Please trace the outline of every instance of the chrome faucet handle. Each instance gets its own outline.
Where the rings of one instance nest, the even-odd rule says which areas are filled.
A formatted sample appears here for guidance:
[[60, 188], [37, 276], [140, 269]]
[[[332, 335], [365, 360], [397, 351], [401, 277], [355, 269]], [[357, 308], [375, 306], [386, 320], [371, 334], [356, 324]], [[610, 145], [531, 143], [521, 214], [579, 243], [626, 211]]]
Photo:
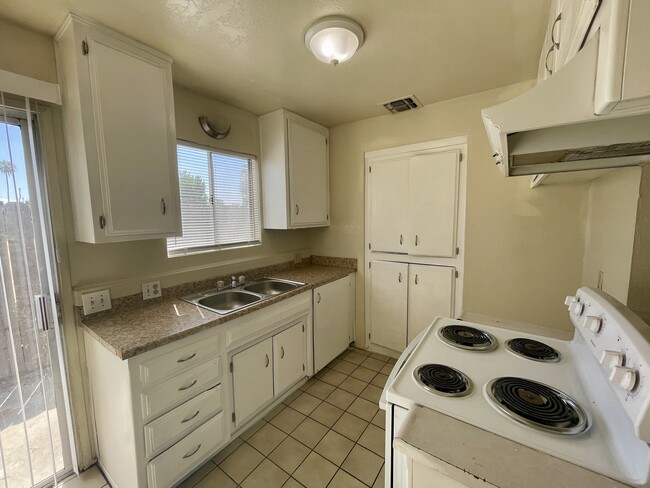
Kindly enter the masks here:
[[217, 281], [217, 290], [220, 291], [224, 289], [225, 287], [225, 282], [221, 280]]
[[238, 282], [240, 285], [245, 283], [245, 279], [246, 280], [244, 275], [240, 275], [238, 278]]
[[231, 278], [231, 287], [233, 287], [237, 286], [237, 279], [235, 275], [233, 275], [229, 278]]

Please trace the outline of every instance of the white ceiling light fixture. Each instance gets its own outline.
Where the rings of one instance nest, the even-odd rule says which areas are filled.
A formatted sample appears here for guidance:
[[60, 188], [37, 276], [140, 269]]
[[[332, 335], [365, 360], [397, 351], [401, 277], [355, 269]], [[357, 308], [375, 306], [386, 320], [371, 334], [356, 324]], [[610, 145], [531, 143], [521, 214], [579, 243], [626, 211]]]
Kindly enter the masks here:
[[351, 58], [364, 41], [364, 32], [361, 26], [356, 22], [348, 18], [340, 16], [328, 16], [318, 20], [309, 27], [305, 35], [305, 43], [314, 56], [322, 62], [334, 65], [344, 62]]

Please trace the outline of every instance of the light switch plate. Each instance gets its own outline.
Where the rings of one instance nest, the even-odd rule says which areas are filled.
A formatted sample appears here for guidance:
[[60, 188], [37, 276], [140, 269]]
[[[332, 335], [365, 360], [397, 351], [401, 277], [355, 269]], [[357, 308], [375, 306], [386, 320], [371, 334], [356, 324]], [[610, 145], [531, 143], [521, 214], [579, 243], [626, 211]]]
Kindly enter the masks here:
[[154, 281], [150, 282], [142, 283], [142, 290], [143, 300], [146, 300], [162, 296], [161, 284], [160, 281]]
[[84, 315], [88, 315], [112, 308], [111, 307], [110, 291], [107, 289], [88, 293], [82, 295], [82, 302]]

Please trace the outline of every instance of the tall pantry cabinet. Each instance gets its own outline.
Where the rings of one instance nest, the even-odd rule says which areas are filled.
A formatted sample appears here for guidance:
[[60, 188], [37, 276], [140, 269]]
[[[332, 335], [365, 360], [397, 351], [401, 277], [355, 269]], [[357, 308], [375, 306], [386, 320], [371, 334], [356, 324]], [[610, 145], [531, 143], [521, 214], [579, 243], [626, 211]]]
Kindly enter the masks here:
[[462, 282], [465, 200], [465, 162], [467, 151], [467, 142], [465, 136], [376, 151], [366, 153], [366, 343], [369, 348], [381, 352], [400, 352], [438, 316], [452, 317], [460, 315], [462, 308]]

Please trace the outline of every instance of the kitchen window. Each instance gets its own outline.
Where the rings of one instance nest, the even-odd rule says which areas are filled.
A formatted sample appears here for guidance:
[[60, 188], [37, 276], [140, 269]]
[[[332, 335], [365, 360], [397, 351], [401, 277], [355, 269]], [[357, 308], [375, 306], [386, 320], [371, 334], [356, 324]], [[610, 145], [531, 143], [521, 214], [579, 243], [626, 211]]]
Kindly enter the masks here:
[[167, 239], [168, 257], [198, 253], [229, 248], [257, 245], [261, 244], [261, 220], [259, 196], [259, 178], [258, 163], [256, 159], [248, 155], [233, 153], [179, 142], [177, 147], [182, 226], [182, 236]]

